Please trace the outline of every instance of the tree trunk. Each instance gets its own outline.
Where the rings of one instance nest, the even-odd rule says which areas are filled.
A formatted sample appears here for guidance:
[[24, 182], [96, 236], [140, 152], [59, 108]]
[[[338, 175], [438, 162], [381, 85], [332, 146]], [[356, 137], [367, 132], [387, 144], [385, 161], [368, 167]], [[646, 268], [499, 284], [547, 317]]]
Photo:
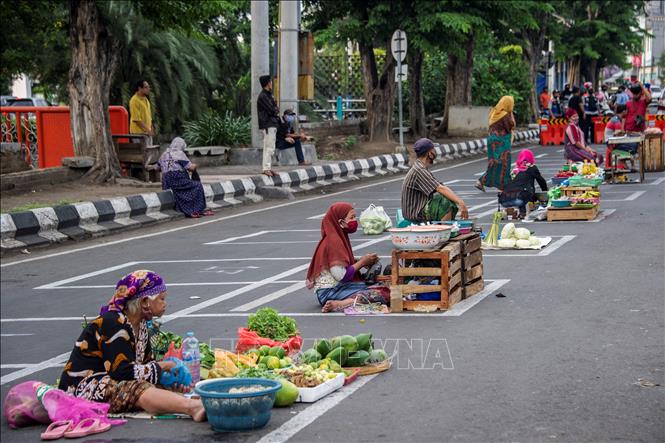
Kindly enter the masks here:
[[407, 54], [408, 68], [409, 73], [408, 76], [410, 92], [409, 99], [409, 114], [411, 131], [416, 139], [425, 136], [427, 132], [425, 117], [423, 92], [422, 91], [422, 68], [424, 56], [422, 52], [414, 49]]
[[596, 74], [597, 72], [598, 60], [596, 59], [591, 59], [587, 64], [588, 77], [587, 78], [589, 82], [591, 82], [594, 87], [597, 87], [597, 78]]
[[570, 60], [568, 72], [568, 82], [571, 86], [571, 87], [580, 85], [581, 73], [580, 74], [581, 63], [580, 56], [577, 56]]
[[472, 105], [472, 94], [471, 90], [473, 69], [473, 55], [475, 44], [475, 36], [470, 33], [462, 48], [462, 55], [460, 56], [451, 51], [448, 55], [446, 92], [442, 122], [434, 131], [435, 135], [440, 136], [447, 133], [450, 108], [455, 105]]
[[68, 87], [69, 91], [72, 139], [76, 156], [91, 156], [95, 158], [95, 163], [85, 177], [95, 182], [114, 182], [119, 175], [120, 165], [112, 141], [108, 109], [110, 89], [113, 73], [117, 63], [117, 45], [110, 34], [106, 25], [94, 0], [70, 0], [70, 39], [72, 54]]
[[379, 140], [391, 141], [392, 117], [395, 94], [395, 84], [394, 80], [395, 62], [388, 49], [381, 75], [378, 74], [373, 46], [360, 43], [359, 48], [363, 73], [365, 97], [366, 101], [367, 117], [366, 121], [370, 141]]
[[[524, 45], [523, 56], [527, 63], [529, 68], [529, 84], [532, 85], [529, 100], [529, 104], [530, 118], [532, 122], [537, 122], [540, 114], [539, 109], [539, 103], [537, 91], [535, 86], [537, 82], [538, 64], [539, 66], [542, 56], [542, 51], [545, 46], [545, 38], [546, 32], [541, 28], [536, 30], [527, 30], [522, 34]], [[541, 22], [546, 22], [545, 18], [543, 15]]]

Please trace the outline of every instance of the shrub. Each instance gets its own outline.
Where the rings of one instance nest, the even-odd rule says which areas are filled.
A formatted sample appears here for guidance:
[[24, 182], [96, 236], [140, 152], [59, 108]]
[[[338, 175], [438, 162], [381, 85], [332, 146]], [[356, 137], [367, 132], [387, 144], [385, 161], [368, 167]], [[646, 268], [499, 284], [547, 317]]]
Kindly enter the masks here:
[[251, 140], [251, 121], [249, 117], [239, 116], [235, 116], [230, 112], [227, 111], [223, 116], [213, 112], [209, 112], [197, 120], [189, 121], [184, 124], [184, 138], [189, 145], [196, 146], [231, 146], [248, 145]]

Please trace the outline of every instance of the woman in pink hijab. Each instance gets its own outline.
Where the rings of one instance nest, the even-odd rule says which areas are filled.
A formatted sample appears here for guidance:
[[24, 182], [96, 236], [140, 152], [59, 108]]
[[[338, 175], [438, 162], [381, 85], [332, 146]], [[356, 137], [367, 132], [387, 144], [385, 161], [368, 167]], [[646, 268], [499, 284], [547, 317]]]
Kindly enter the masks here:
[[499, 203], [504, 207], [518, 207], [520, 218], [523, 218], [526, 214], [526, 206], [528, 202], [536, 201], [535, 192], [535, 181], [537, 181], [542, 191], [546, 192], [548, 189], [546, 181], [542, 176], [537, 167], [534, 155], [530, 149], [524, 149], [519, 154], [515, 167], [512, 172], [513, 177], [510, 183], [505, 187], [503, 192], [499, 196]]

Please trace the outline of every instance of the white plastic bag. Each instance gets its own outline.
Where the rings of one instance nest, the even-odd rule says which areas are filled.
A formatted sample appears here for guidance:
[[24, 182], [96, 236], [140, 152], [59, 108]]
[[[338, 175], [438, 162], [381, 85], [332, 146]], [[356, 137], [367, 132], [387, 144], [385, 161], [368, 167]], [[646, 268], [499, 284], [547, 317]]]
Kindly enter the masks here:
[[392, 221], [382, 206], [375, 206], [374, 204], [370, 204], [368, 208], [361, 213], [359, 221], [364, 233], [367, 235], [377, 235], [382, 233], [387, 229], [392, 227]]

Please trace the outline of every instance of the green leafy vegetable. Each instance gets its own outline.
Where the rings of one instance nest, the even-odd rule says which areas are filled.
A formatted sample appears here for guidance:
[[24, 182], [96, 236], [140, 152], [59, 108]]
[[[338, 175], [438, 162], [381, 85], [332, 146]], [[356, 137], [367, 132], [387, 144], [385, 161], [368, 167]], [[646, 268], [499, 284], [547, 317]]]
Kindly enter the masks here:
[[242, 369], [236, 374], [235, 378], [259, 378], [276, 379], [283, 378], [285, 377], [277, 373], [272, 370], [268, 369], [264, 369], [256, 367], [251, 367]]
[[278, 341], [285, 341], [298, 334], [297, 325], [294, 319], [286, 316], [279, 315], [277, 311], [271, 308], [262, 308], [255, 313], [249, 316], [247, 324], [248, 329], [255, 332], [262, 337]]

